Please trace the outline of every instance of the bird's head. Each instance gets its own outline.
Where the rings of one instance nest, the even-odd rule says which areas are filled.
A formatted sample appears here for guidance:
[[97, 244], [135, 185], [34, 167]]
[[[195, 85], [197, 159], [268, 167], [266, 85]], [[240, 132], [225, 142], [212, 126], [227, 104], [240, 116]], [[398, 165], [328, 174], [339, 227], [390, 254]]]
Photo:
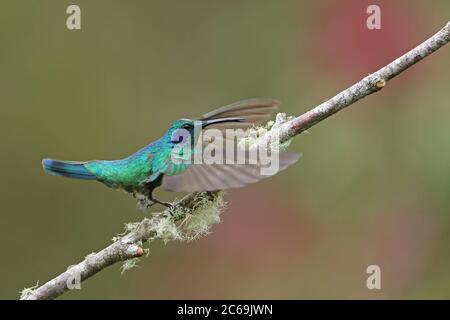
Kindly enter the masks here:
[[196, 120], [186, 119], [179, 119], [172, 123], [169, 129], [166, 133], [166, 138], [168, 142], [174, 145], [187, 143], [189, 140], [192, 144], [195, 131], [198, 130], [199, 125]]

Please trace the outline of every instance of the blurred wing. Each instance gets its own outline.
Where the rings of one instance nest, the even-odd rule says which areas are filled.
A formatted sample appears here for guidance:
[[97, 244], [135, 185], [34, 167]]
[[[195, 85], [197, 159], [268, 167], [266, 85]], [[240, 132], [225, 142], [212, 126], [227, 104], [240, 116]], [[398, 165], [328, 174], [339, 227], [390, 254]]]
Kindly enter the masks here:
[[189, 166], [186, 171], [181, 174], [163, 177], [162, 185], [166, 190], [178, 192], [213, 191], [241, 187], [256, 182], [274, 175], [280, 171], [284, 170], [299, 159], [302, 154], [284, 152], [279, 155], [279, 170], [269, 175], [261, 175], [261, 165], [257, 164], [194, 164]]
[[277, 110], [280, 103], [276, 100], [272, 99], [251, 99], [239, 101], [234, 103], [220, 108], [205, 114], [199, 120], [208, 120], [229, 117], [238, 117], [243, 119], [243, 121], [238, 123], [226, 123], [214, 125], [211, 125], [212, 128], [247, 128], [267, 120], [275, 110]]

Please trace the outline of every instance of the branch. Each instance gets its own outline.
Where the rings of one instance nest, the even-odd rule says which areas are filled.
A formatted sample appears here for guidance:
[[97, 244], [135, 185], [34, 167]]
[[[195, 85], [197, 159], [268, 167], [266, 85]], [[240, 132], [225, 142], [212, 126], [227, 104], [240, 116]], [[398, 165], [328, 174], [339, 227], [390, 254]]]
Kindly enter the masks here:
[[166, 241], [181, 237], [173, 234], [167, 226], [169, 222], [177, 222], [186, 218], [190, 213], [184, 209], [190, 207], [192, 213], [199, 215], [199, 209], [203, 209], [212, 207], [213, 212], [217, 213], [222, 206], [222, 196], [220, 192], [204, 192], [202, 193], [192, 193], [187, 195], [177, 202], [173, 204], [173, 208], [167, 209], [162, 213], [156, 214], [151, 218], [144, 218], [142, 221], [131, 226], [131, 231], [108, 246], [99, 252], [90, 254], [81, 262], [71, 267], [65, 272], [36, 289], [35, 288], [25, 289], [22, 291], [21, 300], [46, 300], [53, 299], [61, 295], [69, 289], [67, 284], [72, 284], [77, 276], [80, 283], [94, 275], [98, 272], [113, 264], [121, 261], [125, 261], [143, 256], [146, 252], [142, 247], [143, 243], [148, 242], [156, 238], [162, 238]]
[[[198, 207], [209, 214], [214, 213], [218, 214], [223, 205], [220, 191], [189, 194], [174, 204], [176, 214], [169, 209], [151, 218], [146, 218], [139, 223], [133, 226], [132, 230], [109, 246], [99, 252], [88, 255], [84, 260], [38, 288], [26, 289], [22, 292], [21, 299], [37, 300], [48, 299], [53, 299], [61, 295], [68, 290], [68, 284], [73, 280], [74, 276], [78, 276], [80, 281], [84, 281], [105, 268], [120, 261], [128, 261], [143, 255], [147, 252], [142, 247], [143, 243], [159, 238], [166, 240], [178, 236], [173, 234], [167, 235], [167, 228], [163, 228], [169, 221], [176, 223], [193, 216], [199, 214]], [[262, 137], [260, 143], [265, 144], [275, 134], [279, 136], [281, 142], [285, 142], [344, 108], [367, 96], [384, 88], [388, 81], [448, 43], [450, 39], [450, 21], [446, 26], [430, 38], [412, 50], [338, 94], [332, 98], [309, 111], [289, 121], [280, 121]], [[207, 232], [204, 226], [200, 226], [197, 232]], [[218, 215], [211, 221], [218, 222]]]

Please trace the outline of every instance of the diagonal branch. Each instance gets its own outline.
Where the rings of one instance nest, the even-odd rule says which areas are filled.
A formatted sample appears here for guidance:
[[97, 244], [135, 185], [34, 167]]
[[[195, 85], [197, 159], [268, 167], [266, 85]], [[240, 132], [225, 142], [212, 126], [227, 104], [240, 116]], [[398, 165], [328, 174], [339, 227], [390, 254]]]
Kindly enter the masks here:
[[[282, 123], [262, 137], [261, 143], [267, 143], [273, 134], [277, 134], [283, 143], [346, 107], [371, 94], [380, 90], [385, 86], [386, 82], [448, 43], [450, 39], [450, 21], [444, 28], [418, 46], [384, 67], [364, 78], [352, 86], [311, 110], [289, 121]], [[161, 223], [170, 216], [168, 210], [160, 214], [143, 220], [130, 232], [99, 252], [88, 256], [84, 260], [43, 285], [34, 289], [27, 289], [22, 292], [21, 299], [39, 300], [46, 299], [54, 299], [69, 290], [68, 285], [73, 280], [74, 276], [78, 276], [80, 281], [84, 281], [109, 266], [118, 262], [140, 257], [146, 253], [141, 244], [157, 238], [164, 238], [161, 231]], [[174, 207], [194, 209], [200, 200], [200, 194], [192, 193], [175, 203]], [[201, 200], [209, 205], [214, 204], [221, 197], [220, 193], [214, 192], [201, 193]], [[175, 221], [181, 221], [189, 214], [181, 210], [181, 214], [175, 217]], [[219, 211], [220, 206], [215, 206], [214, 210]]]

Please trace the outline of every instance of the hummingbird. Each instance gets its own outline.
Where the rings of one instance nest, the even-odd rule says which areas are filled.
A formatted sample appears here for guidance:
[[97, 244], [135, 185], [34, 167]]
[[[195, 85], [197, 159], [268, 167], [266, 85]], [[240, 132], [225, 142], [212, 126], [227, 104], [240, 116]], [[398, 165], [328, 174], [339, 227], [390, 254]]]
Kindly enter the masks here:
[[[170, 203], [156, 199], [153, 195], [153, 190], [161, 186], [166, 190], [177, 192], [215, 191], [241, 187], [268, 177], [288, 167], [299, 159], [300, 154], [289, 152], [279, 152], [279, 169], [274, 173], [267, 175], [261, 175], [259, 163], [247, 164], [211, 164], [174, 161], [173, 151], [182, 144], [195, 144], [199, 136], [195, 132], [195, 126], [199, 124], [201, 133], [208, 128], [214, 128], [219, 130], [230, 129], [242, 129], [246, 130], [268, 119], [273, 112], [278, 108], [279, 102], [272, 99], [250, 99], [236, 102], [207, 113], [195, 120], [189, 119], [180, 119], [173, 122], [162, 137], [142, 148], [128, 157], [118, 160], [65, 161], [46, 158], [42, 160], [42, 167], [48, 174], [77, 179], [98, 181], [113, 189], [121, 189], [134, 196], [143, 195], [153, 204], [157, 203], [166, 206], [171, 207]], [[178, 134], [180, 130], [188, 132], [189, 136]], [[190, 148], [190, 153], [194, 152], [195, 148]]]

